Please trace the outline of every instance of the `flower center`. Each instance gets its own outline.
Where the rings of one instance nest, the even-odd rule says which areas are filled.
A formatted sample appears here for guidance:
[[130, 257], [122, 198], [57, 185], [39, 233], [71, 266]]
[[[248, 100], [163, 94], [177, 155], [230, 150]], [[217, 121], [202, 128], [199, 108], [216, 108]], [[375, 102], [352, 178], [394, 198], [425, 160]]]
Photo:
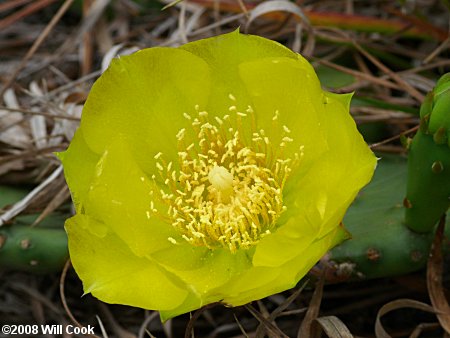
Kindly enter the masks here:
[[[248, 107], [245, 113], [240, 113], [233, 105], [229, 109], [232, 114], [210, 119], [207, 112], [201, 111], [196, 105], [196, 118], [184, 113], [185, 118], [190, 122], [190, 128], [180, 130], [176, 136], [178, 141], [178, 164], [166, 163], [159, 152], [155, 157], [157, 169], [164, 183], [162, 187], [155, 182], [157, 198], [168, 206], [167, 215], [160, 215], [170, 222], [181, 234], [184, 239], [194, 245], [212, 248], [224, 247], [235, 253], [239, 249], [248, 249], [276, 228], [276, 222], [285, 209], [282, 192], [285, 182], [294, 166], [298, 165], [302, 152], [294, 153], [292, 158], [284, 158], [283, 149], [294, 140], [287, 135], [291, 132], [286, 126], [277, 126], [280, 130], [281, 142], [275, 146], [262, 129], [256, 130], [252, 107]], [[277, 125], [278, 111], [272, 120]], [[234, 97], [230, 94], [230, 100], [235, 101]], [[168, 238], [171, 242], [176, 243], [173, 238]], [[153, 212], [159, 212], [152, 206]]]
[[217, 191], [219, 199], [215, 202], [223, 201], [225, 203], [230, 203], [230, 197], [233, 192], [233, 176], [225, 167], [221, 166], [214, 166], [210, 171], [208, 175], [208, 179], [212, 186]]

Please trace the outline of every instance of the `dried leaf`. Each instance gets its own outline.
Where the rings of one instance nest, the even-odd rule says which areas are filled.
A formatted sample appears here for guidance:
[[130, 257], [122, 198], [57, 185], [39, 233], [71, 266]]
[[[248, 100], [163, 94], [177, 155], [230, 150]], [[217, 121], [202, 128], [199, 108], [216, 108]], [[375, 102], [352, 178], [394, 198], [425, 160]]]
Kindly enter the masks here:
[[38, 217], [33, 223], [32, 226], [36, 225], [49, 215], [65, 202], [70, 196], [70, 193], [67, 185], [64, 185], [59, 191], [51, 200], [47, 205], [40, 215]]
[[106, 70], [114, 57], [125, 55], [129, 55], [139, 50], [139, 48], [135, 46], [127, 48], [123, 48], [123, 44], [117, 44], [119, 45], [114, 45], [104, 56], [102, 60], [101, 67], [101, 68], [102, 73]]
[[[79, 122], [66, 119], [65, 119], [61, 121], [62, 128], [63, 130], [62, 132], [68, 140], [72, 139], [75, 133], [75, 132], [79, 125]], [[81, 118], [82, 110], [83, 106], [78, 104], [72, 104], [70, 103], [66, 105], [66, 110], [68, 115], [73, 116], [79, 118]]]
[[12, 160], [5, 163], [1, 163], [0, 166], [0, 176], [2, 176], [7, 173], [11, 171], [17, 171], [24, 170], [25, 166], [25, 164], [23, 160], [19, 159], [17, 160]]
[[319, 312], [322, 298], [323, 294], [323, 288], [325, 279], [322, 275], [317, 284], [314, 292], [307, 312], [302, 322], [297, 335], [297, 338], [311, 337], [313, 321], [318, 317]]
[[[33, 115], [29, 120], [33, 140], [37, 148], [40, 149], [47, 147], [47, 126], [45, 117], [41, 115]], [[45, 96], [44, 90], [40, 88], [38, 84], [34, 81], [32, 81], [29, 86], [29, 92], [31, 96], [40, 99]], [[32, 108], [32, 111], [38, 111], [34, 108]]]
[[433, 307], [425, 303], [410, 299], [399, 299], [388, 303], [382, 306], [378, 312], [376, 319], [375, 328], [375, 333], [377, 338], [391, 338], [384, 328], [381, 323], [381, 317], [386, 314], [392, 311], [404, 308], [411, 308], [416, 309], [427, 312], [436, 313]]
[[250, 15], [248, 19], [247, 23], [245, 27], [245, 32], [247, 32], [251, 24], [255, 19], [268, 13], [275, 12], [285, 12], [290, 13], [294, 15], [299, 18], [301, 22], [307, 26], [311, 26], [309, 20], [298, 5], [293, 2], [288, 1], [284, 0], [274, 0], [272, 1], [266, 1], [259, 4], [254, 9], [250, 11]]
[[16, 216], [26, 208], [40, 192], [53, 182], [62, 172], [62, 166], [59, 166], [51, 175], [38, 186], [34, 189], [26, 196], [21, 200], [14, 204], [12, 208], [0, 216], [0, 226], [4, 224]]
[[280, 329], [266, 318], [251, 305], [249, 304], [245, 306], [248, 311], [262, 324], [265, 326], [266, 331], [269, 336], [269, 337], [290, 338], [282, 332], [281, 333]]
[[422, 323], [417, 326], [416, 327], [409, 337], [410, 338], [419, 338], [424, 330], [429, 329], [436, 329], [441, 327], [439, 323]]
[[327, 335], [328, 337], [333, 338], [353, 338], [353, 336], [349, 330], [343, 322], [338, 318], [334, 316], [327, 316], [325, 317], [321, 317], [316, 319], [316, 321]]
[[427, 283], [429, 295], [432, 304], [437, 313], [437, 317], [441, 325], [446, 332], [450, 335], [450, 307], [446, 298], [442, 282], [443, 270], [442, 242], [444, 237], [445, 220], [446, 220], [445, 214], [441, 217], [432, 246], [427, 267]]
[[[269, 322], [270, 321], [274, 321], [284, 310], [288, 308], [291, 303], [297, 298], [307, 285], [307, 281], [302, 284], [303, 285], [290, 296], [283, 301], [268, 317]], [[262, 323], [260, 323], [260, 324], [257, 328], [255, 336], [258, 337], [263, 333], [264, 327]], [[260, 302], [257, 304], [261, 304]]]
[[[18, 112], [13, 112], [6, 110], [0, 109], [0, 141], [15, 147], [24, 149], [28, 148], [30, 140], [29, 136], [22, 126], [18, 124], [23, 120], [23, 115]], [[19, 108], [19, 104], [15, 93], [13, 89], [9, 89], [4, 92], [3, 98], [5, 105], [9, 108]]]

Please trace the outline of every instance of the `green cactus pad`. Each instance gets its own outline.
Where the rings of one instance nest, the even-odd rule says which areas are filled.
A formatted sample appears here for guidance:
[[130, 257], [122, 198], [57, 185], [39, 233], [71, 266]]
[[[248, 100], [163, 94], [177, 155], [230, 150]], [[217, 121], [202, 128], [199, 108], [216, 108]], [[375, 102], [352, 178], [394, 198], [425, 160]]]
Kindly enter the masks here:
[[[330, 251], [329, 257], [335, 268], [337, 273], [342, 278], [373, 278], [405, 274], [419, 269], [425, 266], [433, 237], [432, 233], [422, 234], [409, 230], [403, 223], [404, 215], [403, 198], [406, 190], [407, 172], [407, 160], [398, 156], [383, 156], [379, 163], [372, 182], [362, 191], [348, 211], [344, 219], [344, 226], [352, 233], [352, 238]], [[446, 235], [450, 237], [450, 233], [448, 229]], [[448, 226], [450, 221], [446, 220]]]
[[[0, 226], [0, 269], [3, 270], [9, 269], [43, 273], [60, 271], [68, 258], [67, 241], [67, 237], [63, 227], [64, 221], [67, 215], [57, 213], [53, 213], [46, 218], [35, 227], [30, 227], [39, 215], [22, 215], [15, 218], [12, 224]], [[0, 185], [0, 209], [7, 209], [7, 206], [12, 205], [25, 196], [29, 192], [28, 188]]]
[[0, 269], [8, 269], [29, 271], [32, 272], [45, 273], [53, 271], [60, 271], [68, 257], [66, 234], [62, 228], [54, 229], [39, 227], [34, 227], [19, 225], [13, 225], [11, 226], [4, 226], [0, 228]]
[[405, 223], [412, 230], [423, 233], [432, 231], [439, 219], [450, 208], [450, 72], [441, 77], [433, 91], [428, 93], [421, 107], [421, 127], [415, 136], [409, 148], [407, 192], [404, 204], [406, 208], [405, 215]]
[[407, 194], [405, 206], [409, 206], [405, 212], [405, 222], [412, 230], [420, 232], [428, 232], [432, 230], [440, 218], [448, 209], [450, 202], [449, 198], [450, 194], [450, 150], [446, 144], [436, 144], [432, 137], [419, 132], [415, 136], [411, 145], [408, 162], [408, 171]]

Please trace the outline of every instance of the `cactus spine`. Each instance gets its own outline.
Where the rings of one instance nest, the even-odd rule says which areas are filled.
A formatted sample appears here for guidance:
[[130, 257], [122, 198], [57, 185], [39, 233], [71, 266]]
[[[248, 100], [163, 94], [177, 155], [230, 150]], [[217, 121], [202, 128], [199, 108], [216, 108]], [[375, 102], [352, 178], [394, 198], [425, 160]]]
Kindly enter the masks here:
[[441, 216], [446, 213], [450, 205], [450, 72], [440, 78], [435, 87], [427, 96], [421, 107], [420, 114], [420, 127], [410, 146], [408, 160], [408, 176], [406, 197], [404, 201], [405, 211], [405, 224], [412, 230], [423, 233], [432, 231]]

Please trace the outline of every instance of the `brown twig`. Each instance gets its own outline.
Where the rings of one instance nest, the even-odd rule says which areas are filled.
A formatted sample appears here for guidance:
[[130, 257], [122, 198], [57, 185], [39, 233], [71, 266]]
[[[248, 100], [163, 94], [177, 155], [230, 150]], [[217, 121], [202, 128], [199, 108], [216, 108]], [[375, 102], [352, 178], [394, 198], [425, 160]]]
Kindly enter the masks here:
[[316, 284], [316, 288], [315, 289], [309, 306], [305, 316], [301, 324], [297, 334], [297, 338], [311, 337], [312, 331], [312, 325], [314, 320], [318, 317], [321, 303], [323, 296], [323, 287], [324, 287], [326, 271], [324, 271], [323, 274]]
[[187, 325], [185, 330], [185, 334], [184, 337], [186, 338], [190, 338], [193, 333], [195, 323], [200, 316], [206, 311], [222, 303], [218, 302], [217, 302], [206, 305], [194, 312]]
[[39, 112], [22, 109], [16, 108], [12, 108], [1, 106], [0, 107], [0, 111], [4, 110], [12, 112], [18, 112], [29, 115], [35, 115], [44, 116], [50, 118], [56, 118], [69, 120], [76, 121], [80, 121], [80, 118], [78, 117], [68, 115], [64, 115], [56, 114], [45, 112]]
[[23, 68], [28, 61], [35, 53], [61, 18], [71, 5], [74, 0], [66, 0], [56, 13], [45, 28], [40, 35], [35, 41], [24, 57], [19, 64], [12, 73], [12, 74], [6, 82], [0, 92], [0, 97], [2, 97], [5, 92], [12, 84], [15, 80], [17, 76]]
[[370, 145], [370, 148], [373, 149], [381, 146], [391, 142], [395, 140], [400, 139], [401, 137], [416, 131], [419, 129], [419, 126], [415, 126], [415, 127], [409, 129], [397, 135], [391, 137], [380, 142], [376, 143]]
[[404, 80], [401, 77], [386, 66], [375, 57], [369, 53], [363, 48], [354, 40], [352, 42], [356, 49], [368, 59], [376, 66], [382, 71], [390, 76], [395, 82], [420, 103], [424, 100], [424, 95], [419, 92], [412, 86]]
[[[65, 295], [65, 289], [64, 285], [67, 274], [68, 271], [71, 266], [71, 261], [72, 260], [68, 259], [65, 264], [61, 274], [59, 285], [60, 295], [62, 304], [66, 313], [72, 322], [74, 324], [81, 329], [83, 328], [83, 325], [75, 318], [70, 309], [67, 303], [67, 301]], [[90, 334], [87, 334], [87, 336], [95, 338], [100, 338], [99, 336]]]
[[[91, 29], [83, 34], [82, 41], [82, 47], [81, 70], [81, 75], [84, 76], [90, 73], [92, 69], [92, 63], [94, 51], [93, 48], [93, 34]], [[83, 17], [86, 17], [88, 14], [94, 0], [83, 0]]]
[[[40, 0], [38, 1], [34, 1], [29, 5], [22, 9], [13, 13], [0, 21], [0, 31], [11, 25], [16, 22], [25, 17], [30, 15], [35, 12], [50, 5], [57, 0]], [[6, 2], [0, 10], [1, 11], [7, 9], [9, 9]], [[18, 6], [15, 2], [13, 5]], [[26, 1], [21, 1], [24, 2]]]
[[11, 0], [0, 4], [0, 12], [6, 11], [22, 5], [30, 2], [33, 0]]
[[444, 240], [444, 232], [446, 220], [446, 214], [444, 213], [440, 219], [432, 246], [427, 265], [427, 284], [429, 296], [434, 309], [435, 309], [439, 322], [447, 334], [450, 334], [450, 306], [446, 298], [443, 285], [443, 261], [442, 244]]
[[323, 59], [314, 59], [318, 63], [337, 70], [341, 71], [345, 73], [370, 82], [381, 86], [397, 90], [398, 86], [391, 82], [378, 77], [373, 76], [367, 73], [362, 72], [345, 67]]

